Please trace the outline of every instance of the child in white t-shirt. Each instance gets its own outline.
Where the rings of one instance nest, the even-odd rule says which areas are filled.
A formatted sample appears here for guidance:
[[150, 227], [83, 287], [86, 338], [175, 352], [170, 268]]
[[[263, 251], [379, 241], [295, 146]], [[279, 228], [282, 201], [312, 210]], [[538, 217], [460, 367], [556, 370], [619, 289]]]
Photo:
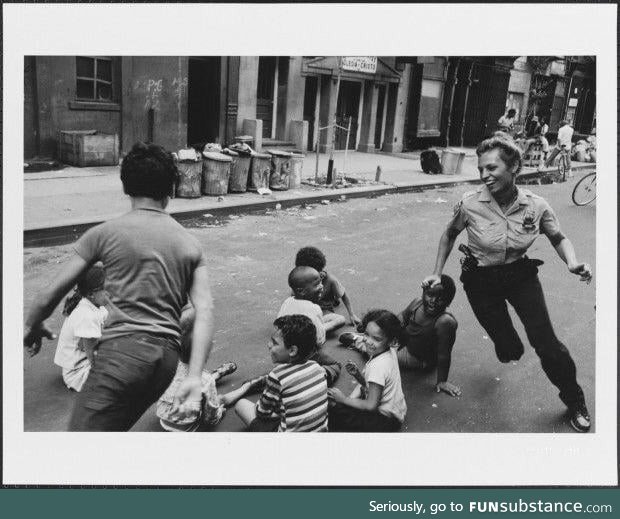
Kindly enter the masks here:
[[66, 299], [63, 313], [66, 317], [60, 332], [54, 359], [54, 363], [61, 367], [63, 380], [67, 387], [76, 391], [80, 391], [89, 373], [91, 365], [96, 354], [96, 347], [101, 334], [104, 323], [108, 315], [105, 305], [108, 299], [104, 286], [105, 280], [105, 272], [102, 264], [98, 263], [85, 272], [78, 281], [76, 289], [73, 295]]
[[[386, 310], [370, 310], [362, 320], [364, 350], [370, 357], [363, 371], [363, 377], [356, 377], [358, 384], [349, 397], [345, 396], [340, 390], [334, 388], [327, 390], [330, 399], [329, 420], [329, 431], [364, 432], [394, 432], [399, 430], [405, 418], [407, 408], [402, 388], [396, 349], [402, 334], [402, 327], [398, 318], [392, 313]], [[347, 365], [347, 371], [355, 376], [353, 366]]]

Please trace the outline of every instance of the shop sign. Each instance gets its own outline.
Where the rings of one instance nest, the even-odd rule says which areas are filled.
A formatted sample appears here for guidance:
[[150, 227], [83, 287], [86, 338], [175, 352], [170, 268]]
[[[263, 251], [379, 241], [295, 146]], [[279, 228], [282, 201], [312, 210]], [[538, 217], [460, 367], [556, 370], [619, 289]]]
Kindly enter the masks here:
[[576, 98], [571, 98], [570, 97], [568, 106], [571, 107], [576, 107], [578, 103], [578, 99]]
[[377, 57], [363, 56], [358, 56], [356, 57], [343, 57], [341, 62], [341, 66], [342, 70], [374, 74], [377, 70]]

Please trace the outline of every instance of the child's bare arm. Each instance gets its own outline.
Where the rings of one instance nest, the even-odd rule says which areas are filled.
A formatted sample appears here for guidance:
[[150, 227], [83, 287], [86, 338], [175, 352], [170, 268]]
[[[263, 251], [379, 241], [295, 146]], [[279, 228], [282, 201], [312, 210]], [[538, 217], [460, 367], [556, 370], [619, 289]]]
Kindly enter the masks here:
[[97, 353], [96, 349], [98, 345], [99, 339], [95, 338], [80, 338], [78, 344], [78, 348], [86, 354], [87, 358], [92, 365], [94, 365]]
[[328, 393], [331, 399], [337, 403], [356, 409], [364, 411], [375, 411], [378, 409], [381, 397], [383, 391], [383, 387], [371, 381], [368, 385], [368, 395], [366, 399], [347, 397], [339, 390], [333, 388], [328, 390]]
[[342, 296], [341, 298], [344, 305], [346, 309], [350, 319], [350, 323], [353, 325], [357, 325], [361, 323], [361, 321], [354, 313], [352, 309], [350, 300], [348, 296], [345, 291]]
[[456, 337], [457, 323], [455, 319], [449, 315], [445, 314], [437, 320], [435, 327], [438, 339], [437, 366], [437, 379], [436, 388], [437, 392], [443, 391], [452, 396], [461, 396], [461, 391], [459, 387], [447, 381], [451, 364], [451, 353]]

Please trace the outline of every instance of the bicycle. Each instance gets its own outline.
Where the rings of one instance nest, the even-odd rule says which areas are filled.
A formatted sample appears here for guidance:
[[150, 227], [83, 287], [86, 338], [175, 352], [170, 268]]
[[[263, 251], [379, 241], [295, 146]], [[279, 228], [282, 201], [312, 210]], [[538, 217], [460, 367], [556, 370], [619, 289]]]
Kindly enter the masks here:
[[559, 152], [558, 167], [558, 178], [562, 178], [562, 182], [565, 182], [567, 173], [569, 171], [568, 164], [568, 155], [569, 151], [563, 146]]
[[573, 202], [578, 206], [584, 206], [590, 203], [596, 199], [596, 171], [588, 174], [578, 181], [573, 190], [572, 197]]

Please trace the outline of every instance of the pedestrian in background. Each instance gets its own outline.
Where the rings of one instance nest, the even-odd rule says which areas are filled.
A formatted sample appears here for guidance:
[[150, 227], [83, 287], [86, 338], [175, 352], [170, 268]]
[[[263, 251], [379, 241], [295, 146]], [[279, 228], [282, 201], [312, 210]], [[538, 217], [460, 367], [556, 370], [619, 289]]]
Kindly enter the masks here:
[[519, 360], [523, 353], [523, 344], [514, 327], [508, 312], [507, 302], [512, 305], [524, 326], [529, 340], [541, 361], [542, 367], [548, 378], [560, 391], [559, 396], [569, 409], [571, 426], [580, 432], [588, 432], [591, 424], [583, 392], [576, 379], [576, 367], [567, 348], [558, 340], [551, 324], [542, 289], [537, 274], [542, 261], [529, 259], [525, 254], [541, 232], [545, 234], [560, 257], [567, 265], [569, 271], [589, 283], [592, 275], [589, 264], [578, 261], [572, 243], [562, 232], [554, 211], [544, 199], [516, 186], [516, 178], [522, 166], [521, 151], [511, 140], [494, 137], [481, 142], [476, 151], [480, 176], [484, 184], [478, 191], [466, 193], [455, 208], [453, 216], [440, 239], [434, 273], [423, 280], [423, 287], [438, 284], [446, 261], [460, 232], [467, 228], [469, 246], [475, 264], [464, 265], [461, 277], [466, 294], [475, 315], [492, 340], [499, 360], [504, 363]]
[[557, 141], [554, 148], [551, 151], [549, 156], [545, 162], [545, 167], [549, 167], [555, 158], [563, 148], [569, 152], [566, 155], [568, 172], [568, 176], [572, 177], [571, 166], [571, 156], [572, 138], [575, 130], [570, 126], [569, 121], [563, 120], [560, 123], [560, 127], [558, 131]]
[[38, 296], [26, 319], [24, 345], [33, 356], [40, 350], [42, 338], [49, 338], [53, 335], [44, 322], [79, 277], [94, 263], [101, 261], [106, 269], [106, 287], [110, 295], [109, 316], [97, 349], [97, 358], [76, 401], [69, 427], [73, 431], [128, 431], [140, 417], [163, 393], [176, 372], [181, 331], [180, 322], [181, 310], [190, 298], [196, 312], [188, 377], [180, 384], [177, 394], [177, 405], [201, 400], [201, 373], [210, 349], [213, 330], [212, 317], [212, 303], [205, 256], [198, 241], [165, 211], [177, 176], [177, 169], [172, 155], [161, 147], [153, 144], [136, 143], [121, 163], [121, 176], [124, 192], [131, 198], [131, 212], [89, 229], [74, 245], [74, 253], [63, 269]]
[[507, 133], [511, 136], [514, 129], [514, 125], [516, 117], [516, 109], [509, 109], [505, 115], [502, 115], [498, 121], [498, 130]]

